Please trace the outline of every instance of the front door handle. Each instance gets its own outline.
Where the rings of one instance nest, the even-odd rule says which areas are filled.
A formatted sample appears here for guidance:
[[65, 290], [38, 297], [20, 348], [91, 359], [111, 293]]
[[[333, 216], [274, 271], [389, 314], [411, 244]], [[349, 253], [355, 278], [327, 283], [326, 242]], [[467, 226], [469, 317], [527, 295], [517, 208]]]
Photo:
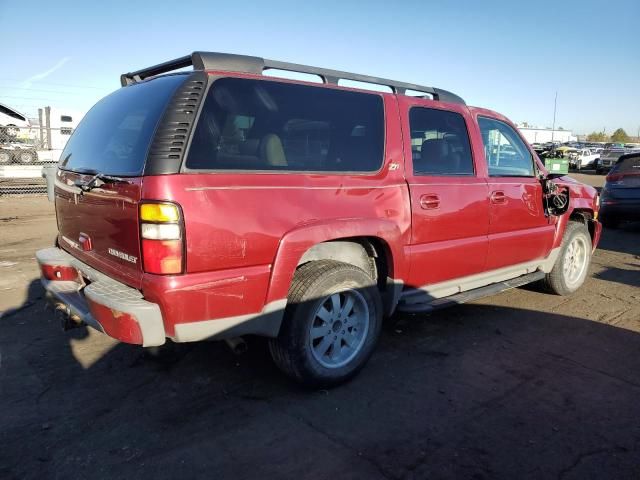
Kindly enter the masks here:
[[425, 194], [420, 197], [420, 205], [422, 209], [435, 209], [439, 208], [440, 204], [440, 197], [436, 194]]
[[505, 191], [493, 191], [491, 194], [490, 199], [491, 203], [496, 204], [503, 204], [507, 203], [507, 198], [504, 192]]

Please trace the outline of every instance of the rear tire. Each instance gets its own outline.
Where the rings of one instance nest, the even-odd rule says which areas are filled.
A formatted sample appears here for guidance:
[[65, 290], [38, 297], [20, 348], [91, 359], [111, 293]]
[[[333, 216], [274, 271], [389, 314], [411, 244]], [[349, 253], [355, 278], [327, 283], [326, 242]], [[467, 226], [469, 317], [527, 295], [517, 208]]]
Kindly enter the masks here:
[[289, 291], [288, 302], [279, 336], [269, 342], [270, 351], [276, 365], [287, 375], [298, 382], [311, 387], [328, 387], [344, 382], [357, 374], [371, 356], [380, 334], [382, 319], [382, 305], [379, 292], [374, 280], [360, 268], [342, 262], [324, 260], [307, 263], [298, 268]]
[[553, 268], [545, 277], [544, 282], [547, 289], [553, 293], [563, 296], [568, 295], [573, 293], [581, 287], [588, 273], [591, 257], [592, 247], [591, 238], [588, 229], [583, 223], [570, 221], [567, 226], [564, 235], [559, 255]]

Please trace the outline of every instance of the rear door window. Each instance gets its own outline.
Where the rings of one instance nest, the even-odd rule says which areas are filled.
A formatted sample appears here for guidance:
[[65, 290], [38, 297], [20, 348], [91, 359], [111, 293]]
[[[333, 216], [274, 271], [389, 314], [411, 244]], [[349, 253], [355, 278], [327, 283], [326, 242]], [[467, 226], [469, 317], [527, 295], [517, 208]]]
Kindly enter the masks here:
[[194, 170], [272, 171], [375, 172], [381, 168], [384, 148], [384, 110], [380, 95], [271, 81], [230, 78], [216, 80], [209, 91], [192, 140], [185, 167]]
[[474, 175], [474, 169], [468, 133], [464, 118], [459, 113], [436, 109], [413, 107], [410, 112], [411, 143], [414, 175], [459, 176]]
[[61, 156], [60, 168], [81, 172], [92, 172], [123, 176], [137, 176], [142, 174], [148, 149], [157, 124], [169, 100], [177, 88], [185, 79], [185, 75], [172, 75], [125, 87], [118, 90], [101, 100], [88, 112], [70, 137]]

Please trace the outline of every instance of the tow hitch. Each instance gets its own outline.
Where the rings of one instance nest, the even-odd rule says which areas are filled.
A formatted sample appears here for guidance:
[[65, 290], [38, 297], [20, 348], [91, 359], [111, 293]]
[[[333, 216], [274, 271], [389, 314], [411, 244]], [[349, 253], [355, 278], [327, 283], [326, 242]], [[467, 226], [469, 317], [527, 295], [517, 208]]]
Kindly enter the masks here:
[[63, 331], [67, 331], [72, 329], [79, 328], [85, 325], [81, 318], [71, 312], [68, 306], [56, 299], [51, 295], [47, 295], [48, 303], [54, 310], [54, 314], [62, 326]]

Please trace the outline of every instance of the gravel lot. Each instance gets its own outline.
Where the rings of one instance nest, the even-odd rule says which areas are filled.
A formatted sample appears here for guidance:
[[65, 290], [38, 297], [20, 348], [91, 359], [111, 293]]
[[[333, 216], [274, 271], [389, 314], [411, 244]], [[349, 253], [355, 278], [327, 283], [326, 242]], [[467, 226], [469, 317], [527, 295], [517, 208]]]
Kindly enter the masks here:
[[[249, 353], [236, 357], [221, 343], [180, 344], [172, 356], [161, 361], [147, 357], [140, 348], [115, 342], [95, 331], [79, 329], [63, 334], [50, 312], [45, 312], [32, 252], [53, 242], [56, 218], [45, 197], [0, 198], [0, 312], [0, 461], [0, 478], [136, 478], [142, 475], [157, 478], [395, 478], [556, 478], [561, 479], [640, 478], [640, 224], [605, 232], [586, 284], [574, 297], [551, 296], [526, 287], [427, 316], [397, 317], [388, 322], [376, 353], [362, 374], [349, 384], [329, 391], [304, 391], [287, 381], [271, 363], [263, 341], [251, 339]], [[577, 178], [600, 187], [604, 177], [581, 174]]]

